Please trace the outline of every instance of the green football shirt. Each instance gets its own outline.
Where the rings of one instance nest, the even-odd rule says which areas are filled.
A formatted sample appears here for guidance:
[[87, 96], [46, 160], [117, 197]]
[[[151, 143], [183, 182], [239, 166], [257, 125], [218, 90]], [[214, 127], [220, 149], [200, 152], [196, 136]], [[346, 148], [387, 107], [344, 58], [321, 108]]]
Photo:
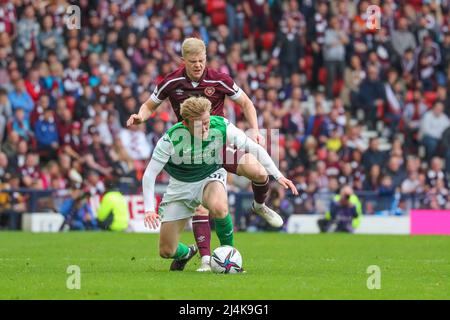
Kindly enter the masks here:
[[[254, 156], [262, 165], [266, 170], [268, 174], [273, 176], [277, 180], [283, 176], [270, 156], [265, 149], [253, 141], [241, 130], [224, 118], [219, 116], [210, 116], [210, 129], [207, 138], [203, 140], [193, 137], [189, 132], [188, 128], [181, 123], [174, 125], [158, 142], [153, 152], [152, 158], [146, 169], [143, 178], [143, 191], [145, 212], [154, 212], [155, 206], [154, 188], [157, 175], [164, 169], [168, 172], [171, 177], [182, 182], [190, 183], [203, 180], [222, 167], [223, 163], [222, 154], [225, 146], [232, 145], [239, 150], [244, 150]], [[224, 159], [227, 161], [233, 161], [233, 159]], [[190, 188], [187, 184], [186, 188]]]
[[[229, 123], [225, 118], [218, 116], [211, 116], [209, 133], [207, 138], [202, 140], [191, 135], [187, 127], [181, 121], [168, 130], [156, 147], [153, 153], [152, 158], [165, 164], [164, 169], [174, 178], [180, 181], [187, 182], [193, 182], [202, 180], [220, 168], [223, 162], [222, 157], [222, 151], [226, 142], [227, 127]], [[167, 157], [169, 158], [166, 163]]]

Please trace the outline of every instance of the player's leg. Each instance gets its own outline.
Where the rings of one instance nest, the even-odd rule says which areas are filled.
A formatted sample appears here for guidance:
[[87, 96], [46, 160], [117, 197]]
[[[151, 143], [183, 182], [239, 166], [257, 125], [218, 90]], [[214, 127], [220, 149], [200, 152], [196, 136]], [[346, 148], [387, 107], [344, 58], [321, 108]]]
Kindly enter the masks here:
[[228, 201], [227, 192], [223, 182], [219, 181], [211, 181], [204, 187], [202, 200], [203, 204], [208, 210], [215, 223], [216, 231], [218, 237], [221, 245], [227, 245], [234, 246], [234, 234], [232, 218], [228, 211]]
[[164, 212], [162, 216], [162, 220], [160, 232], [159, 252], [161, 257], [167, 259], [174, 259], [169, 269], [172, 271], [179, 271], [183, 270], [186, 264], [198, 251], [195, 245], [188, 246], [180, 242], [179, 239], [181, 232], [183, 231], [190, 214], [189, 209], [182, 203], [173, 202], [175, 203], [170, 203], [164, 206]]
[[[201, 258], [201, 265], [196, 271], [202, 272], [206, 272], [210, 271], [211, 239], [211, 229], [210, 225], [209, 220], [210, 215], [209, 210], [202, 205], [196, 208], [194, 217], [193, 218], [193, 230], [197, 245], [198, 246]], [[226, 172], [224, 169], [220, 169], [218, 172], [214, 173], [215, 177], [211, 178], [207, 178], [211, 181], [218, 181], [224, 184], [226, 183]], [[207, 181], [199, 195], [199, 201], [203, 202], [204, 198], [204, 191], [208, 183]]]
[[[225, 245], [234, 246], [234, 229], [232, 219], [228, 209], [228, 200], [225, 182], [221, 180], [222, 181], [210, 181], [205, 187], [203, 193], [203, 205], [209, 210], [210, 214], [214, 219], [216, 230], [221, 246]], [[240, 272], [245, 272], [242, 268]]]
[[244, 176], [252, 181], [252, 187], [254, 195], [253, 207], [253, 211], [267, 221], [272, 227], [280, 227], [284, 224], [282, 218], [274, 211], [266, 206], [265, 203], [269, 193], [269, 178], [265, 169], [259, 161], [251, 153], [245, 153], [239, 158], [236, 173], [241, 176]]
[[182, 219], [184, 220], [170, 221], [161, 223], [160, 233], [159, 250], [160, 256], [165, 259], [180, 259], [186, 256], [189, 252], [188, 246], [183, 244], [179, 242], [180, 235], [186, 224], [187, 219]]
[[210, 271], [209, 263], [210, 259], [211, 251], [211, 230], [209, 218], [209, 211], [203, 206], [201, 205], [195, 209], [195, 214], [193, 217], [192, 223], [193, 231], [195, 239], [202, 261], [201, 266], [197, 271]]

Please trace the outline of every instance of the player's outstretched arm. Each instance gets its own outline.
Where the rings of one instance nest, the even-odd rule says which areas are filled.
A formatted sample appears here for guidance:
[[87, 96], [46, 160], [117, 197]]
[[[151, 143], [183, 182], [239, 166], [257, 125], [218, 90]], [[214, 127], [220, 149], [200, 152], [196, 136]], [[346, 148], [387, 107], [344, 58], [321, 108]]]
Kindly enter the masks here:
[[144, 173], [142, 184], [143, 186], [143, 191], [145, 215], [144, 222], [145, 226], [151, 228], [157, 228], [159, 225], [159, 217], [155, 210], [155, 193], [154, 191], [156, 178], [163, 169], [165, 165], [173, 154], [174, 150], [172, 143], [166, 133], [158, 142], [154, 149], [152, 157]]
[[141, 105], [140, 109], [138, 114], [132, 114], [128, 120], [127, 121], [127, 127], [131, 127], [131, 126], [140, 124], [146, 121], [157, 108], [160, 104], [156, 104], [150, 97], [146, 102]]
[[155, 210], [155, 184], [156, 178], [162, 170], [165, 164], [159, 162], [152, 158], [146, 169], [144, 174], [142, 183], [143, 187], [143, 191], [145, 214], [144, 223], [146, 227], [151, 228], [157, 228], [159, 225], [159, 217]]
[[263, 136], [259, 132], [259, 130], [256, 109], [252, 102], [245, 92], [242, 91], [240, 95], [235, 101], [242, 109], [246, 119], [248, 122], [252, 130], [251, 134], [251, 138], [260, 145], [264, 145], [264, 140]]
[[292, 181], [284, 177], [275, 164], [270, 156], [264, 148], [256, 143], [245, 135], [245, 133], [236, 127], [230, 122], [227, 127], [227, 139], [229, 143], [235, 144], [238, 149], [242, 149], [246, 150], [254, 156], [263, 165], [267, 172], [271, 175], [276, 179], [278, 183], [286, 189], [290, 189], [294, 195], [298, 195], [298, 191]]
[[288, 179], [283, 176], [278, 179], [277, 180], [278, 183], [286, 189], [290, 189], [294, 195], [298, 195], [298, 191], [294, 184], [293, 184], [291, 180]]
[[158, 214], [159, 213], [157, 213], [153, 211], [149, 211], [145, 212], [144, 222], [144, 226], [150, 229], [157, 229], [159, 225], [160, 218]]

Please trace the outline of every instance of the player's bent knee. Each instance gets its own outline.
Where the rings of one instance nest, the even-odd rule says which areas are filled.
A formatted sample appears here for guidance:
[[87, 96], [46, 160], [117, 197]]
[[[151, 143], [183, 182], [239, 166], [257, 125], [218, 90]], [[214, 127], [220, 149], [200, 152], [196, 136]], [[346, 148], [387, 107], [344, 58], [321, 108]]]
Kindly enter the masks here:
[[228, 213], [228, 205], [225, 203], [215, 203], [211, 206], [210, 207], [210, 213], [213, 217], [214, 218], [225, 218]]
[[252, 182], [259, 183], [264, 183], [267, 179], [268, 176], [267, 173], [263, 167], [261, 168], [252, 170], [248, 175], [247, 178], [249, 178]]
[[262, 183], [266, 182], [268, 176], [264, 168], [261, 168], [264, 170], [260, 171], [254, 175], [252, 181], [258, 183]]
[[259, 163], [255, 163], [251, 164], [245, 162], [238, 165], [237, 174], [245, 177], [256, 183], [264, 183], [266, 180], [268, 175], [267, 172], [263, 166]]
[[176, 249], [172, 248], [169, 246], [160, 246], [160, 248], [159, 253], [161, 258], [165, 259], [169, 259], [175, 255], [176, 251]]

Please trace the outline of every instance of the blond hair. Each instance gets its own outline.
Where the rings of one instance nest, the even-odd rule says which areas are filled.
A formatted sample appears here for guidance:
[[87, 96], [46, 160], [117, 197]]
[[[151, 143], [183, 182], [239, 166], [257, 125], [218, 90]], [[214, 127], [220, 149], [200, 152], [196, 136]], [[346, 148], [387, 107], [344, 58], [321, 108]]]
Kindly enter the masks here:
[[185, 59], [188, 55], [195, 54], [205, 53], [206, 55], [206, 47], [204, 42], [200, 39], [191, 37], [192, 38], [187, 38], [183, 41], [182, 46], [182, 55]]
[[180, 113], [183, 119], [193, 119], [201, 117], [203, 113], [207, 112], [210, 113], [211, 109], [211, 103], [207, 98], [201, 97], [190, 97], [183, 102], [180, 107]]

